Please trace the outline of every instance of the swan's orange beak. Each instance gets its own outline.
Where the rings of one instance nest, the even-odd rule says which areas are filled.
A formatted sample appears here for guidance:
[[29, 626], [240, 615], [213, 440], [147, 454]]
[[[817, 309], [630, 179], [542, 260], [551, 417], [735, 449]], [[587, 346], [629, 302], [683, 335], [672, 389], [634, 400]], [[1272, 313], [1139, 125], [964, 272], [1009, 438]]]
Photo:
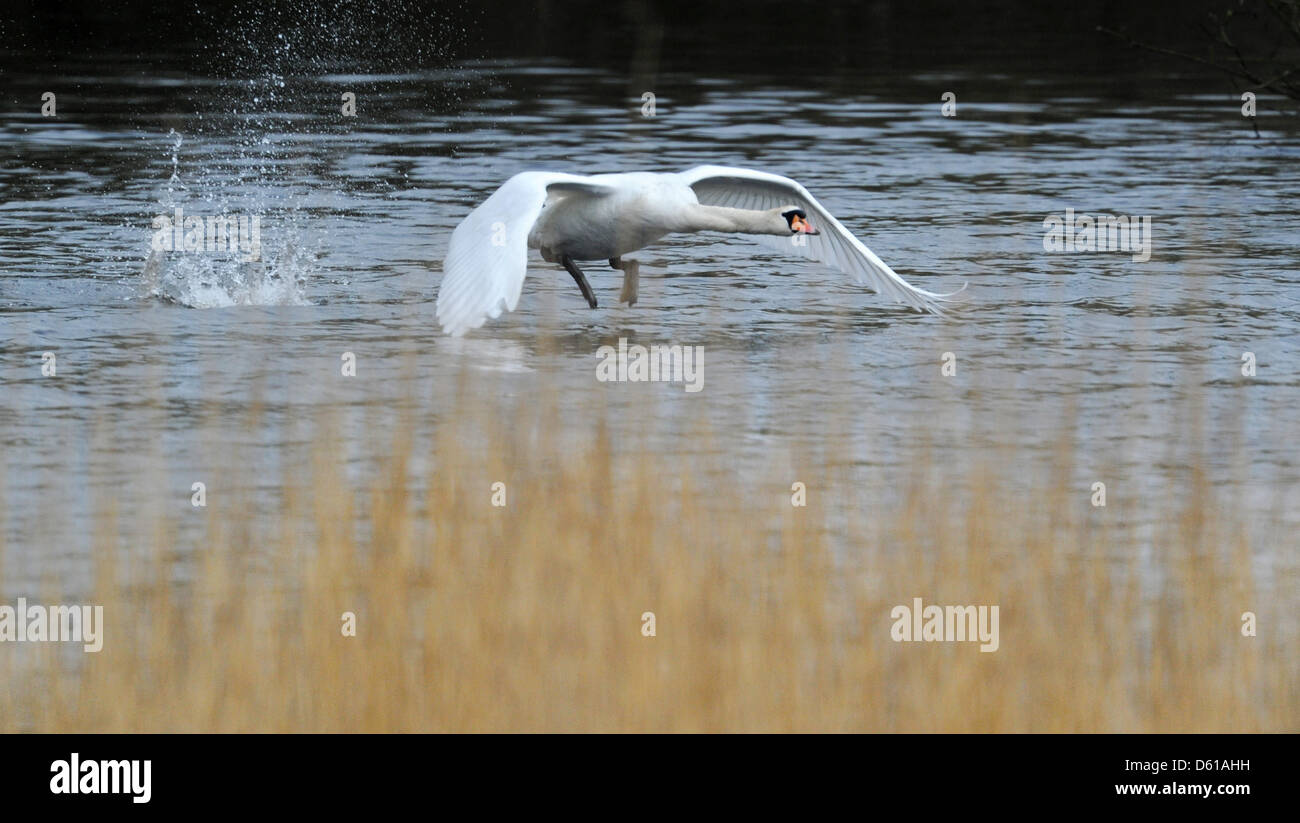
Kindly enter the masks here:
[[800, 233], [814, 235], [820, 234], [808, 221], [794, 214], [791, 223], [791, 227], [796, 233]]

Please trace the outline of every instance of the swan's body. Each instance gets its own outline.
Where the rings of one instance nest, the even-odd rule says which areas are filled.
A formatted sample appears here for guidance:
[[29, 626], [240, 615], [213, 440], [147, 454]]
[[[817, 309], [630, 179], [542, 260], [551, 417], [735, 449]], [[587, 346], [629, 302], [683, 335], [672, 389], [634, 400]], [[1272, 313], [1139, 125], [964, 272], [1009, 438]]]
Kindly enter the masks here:
[[622, 300], [634, 304], [637, 290], [637, 263], [620, 258], [675, 232], [718, 231], [751, 235], [779, 249], [810, 257], [846, 272], [871, 289], [914, 308], [938, 313], [949, 294], [937, 294], [910, 286], [858, 240], [797, 182], [777, 175], [739, 168], [703, 166], [679, 173], [633, 173], [584, 176], [545, 172], [525, 172], [512, 177], [462, 221], [452, 234], [437, 305], [437, 315], [444, 331], [456, 337], [516, 307], [527, 270], [527, 248], [537, 248], [548, 262], [559, 262], [572, 274], [593, 309], [597, 302], [576, 261], [605, 260], [626, 272]]
[[588, 177], [599, 193], [587, 196], [567, 194], [554, 199], [542, 211], [529, 234], [528, 246], [542, 251], [544, 258], [557, 260], [566, 254], [575, 260], [598, 260], [616, 258], [649, 245], [674, 231], [683, 230], [674, 226], [675, 216], [683, 209], [696, 205], [690, 189], [679, 185], [671, 176], [648, 173], [615, 174]]

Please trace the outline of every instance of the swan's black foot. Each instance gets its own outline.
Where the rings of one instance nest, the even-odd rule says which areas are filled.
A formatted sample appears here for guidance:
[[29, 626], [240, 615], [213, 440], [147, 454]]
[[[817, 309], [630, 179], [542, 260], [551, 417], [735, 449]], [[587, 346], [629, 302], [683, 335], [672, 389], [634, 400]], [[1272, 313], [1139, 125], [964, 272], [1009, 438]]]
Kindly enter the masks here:
[[615, 269], [622, 270], [625, 274], [623, 286], [619, 300], [626, 303], [630, 306], [637, 303], [639, 279], [639, 261], [629, 259], [625, 261], [620, 258], [612, 258], [607, 262]]
[[560, 257], [560, 262], [573, 277], [588, 302], [589, 306], [593, 309], [597, 308], [597, 301], [591, 288], [583, 273], [578, 267], [571, 257], [564, 255]]

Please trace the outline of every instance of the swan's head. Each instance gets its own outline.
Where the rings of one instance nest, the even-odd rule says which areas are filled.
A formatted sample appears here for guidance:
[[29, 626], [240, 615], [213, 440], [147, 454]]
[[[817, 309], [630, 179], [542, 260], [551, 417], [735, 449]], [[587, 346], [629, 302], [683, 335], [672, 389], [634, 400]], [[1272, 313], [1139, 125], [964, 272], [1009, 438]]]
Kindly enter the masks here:
[[790, 234], [805, 234], [816, 235], [820, 233], [808, 222], [806, 213], [803, 209], [796, 206], [786, 206], [778, 210], [787, 227]]

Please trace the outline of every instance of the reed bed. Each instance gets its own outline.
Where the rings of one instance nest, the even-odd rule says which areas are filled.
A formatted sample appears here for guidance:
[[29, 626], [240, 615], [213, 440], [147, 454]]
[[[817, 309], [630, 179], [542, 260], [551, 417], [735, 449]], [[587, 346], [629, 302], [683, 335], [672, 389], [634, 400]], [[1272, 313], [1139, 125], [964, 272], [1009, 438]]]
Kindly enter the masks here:
[[[1295, 579], [1260, 581], [1252, 570], [1254, 528], [1199, 475], [1170, 500], [1160, 528], [1139, 535], [1118, 504], [1100, 510], [1070, 480], [1075, 455], [1065, 435], [1054, 465], [1027, 495], [1014, 452], [963, 469], [935, 458], [914, 467], [888, 507], [863, 507], [872, 496], [846, 470], [803, 465], [809, 504], [794, 507], [788, 477], [742, 476], [720, 486], [716, 456], [672, 454], [617, 443], [602, 423], [583, 439], [561, 436], [561, 400], [552, 396], [501, 411], [488, 392], [462, 386], [462, 413], [441, 422], [430, 441], [416, 446], [411, 419], [386, 428], [379, 470], [357, 483], [323, 433], [305, 466], [285, 475], [274, 527], [213, 508], [197, 556], [174, 551], [175, 530], [162, 519], [143, 563], [112, 545], [118, 511], [105, 503], [93, 601], [104, 605], [108, 632], [102, 653], [69, 655], [51, 644], [23, 657], [0, 655], [0, 727], [7, 731], [340, 732], [598, 731], [605, 732], [1280, 732], [1300, 729], [1300, 676], [1294, 626]], [[933, 604], [999, 605], [999, 649], [983, 654], [974, 642], [894, 642], [891, 609], [918, 596]], [[1259, 636], [1242, 636], [1241, 614], [1256, 612]], [[505, 482], [505, 506], [493, 505], [492, 483]], [[343, 634], [345, 611], [356, 615], [356, 636]], [[647, 611], [654, 614], [654, 636], [643, 634]]]

